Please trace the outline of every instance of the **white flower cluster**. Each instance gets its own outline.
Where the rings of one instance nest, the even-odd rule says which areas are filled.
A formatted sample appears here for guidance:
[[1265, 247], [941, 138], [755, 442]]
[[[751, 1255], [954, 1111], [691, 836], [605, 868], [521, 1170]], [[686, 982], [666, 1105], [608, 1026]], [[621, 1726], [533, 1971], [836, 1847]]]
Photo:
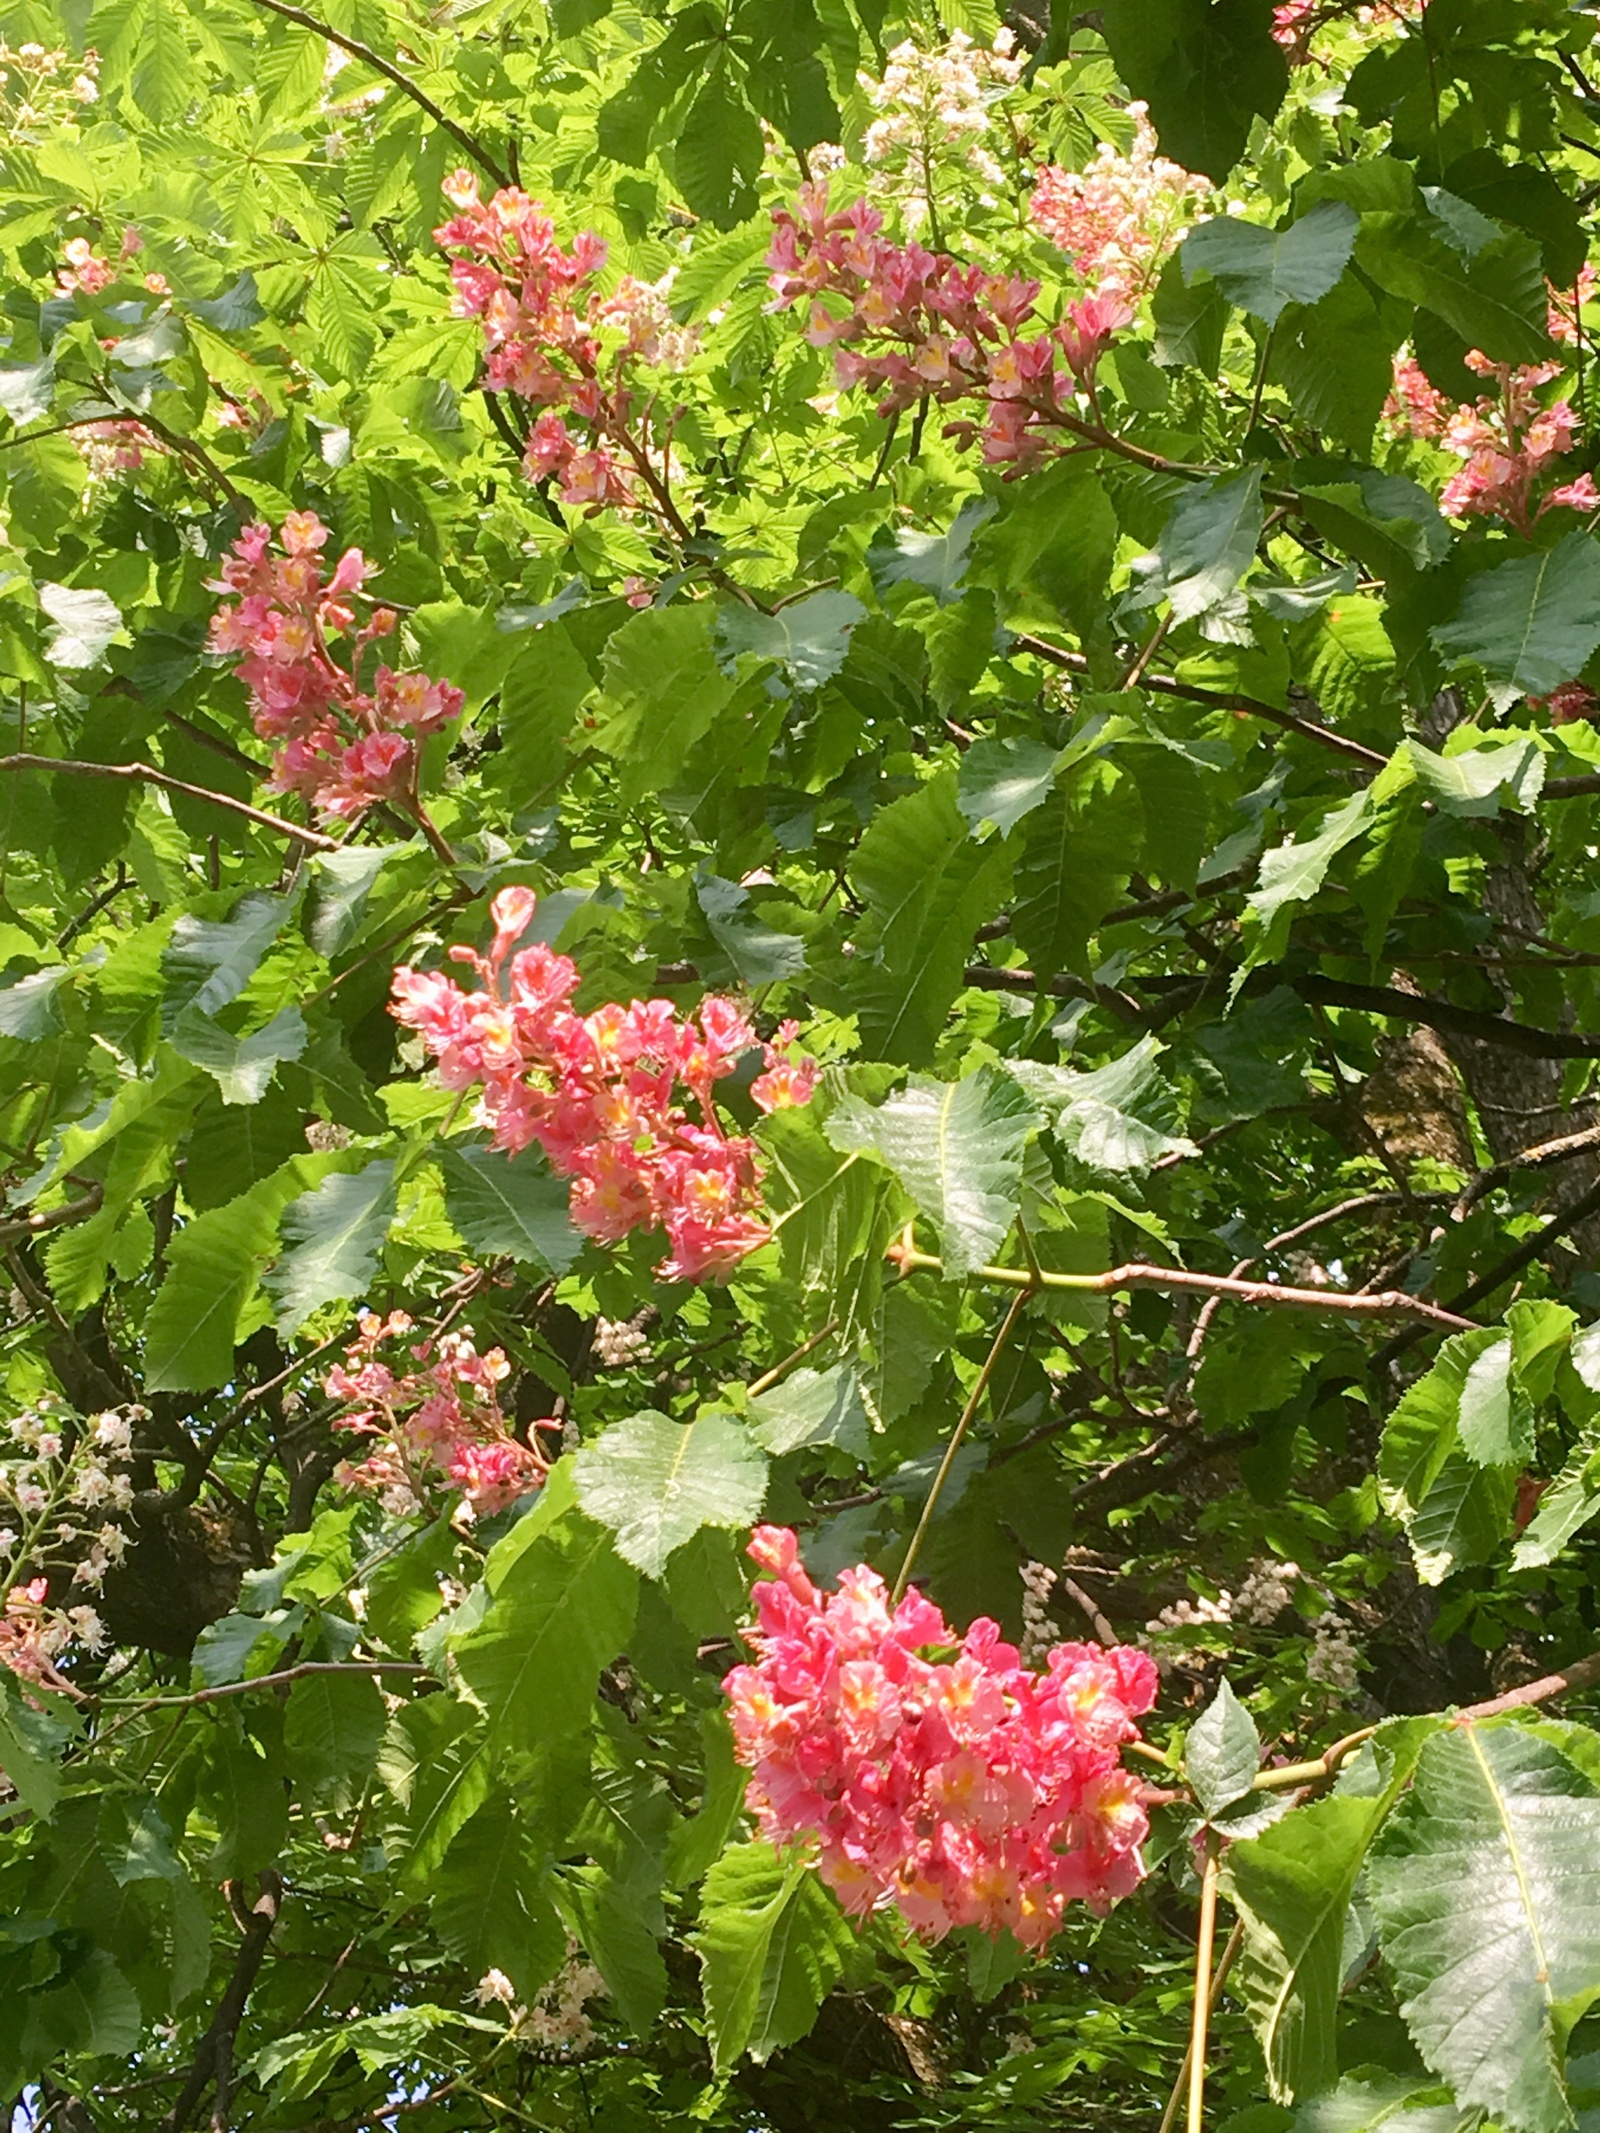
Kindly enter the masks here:
[[866, 130], [863, 153], [866, 164], [905, 174], [914, 202], [926, 202], [932, 180], [931, 161], [940, 150], [960, 152], [988, 185], [1004, 185], [1006, 173], [980, 140], [990, 127], [992, 106], [1020, 80], [1027, 56], [1016, 52], [1013, 32], [1002, 28], [991, 47], [978, 46], [963, 32], [954, 30], [943, 47], [927, 52], [908, 40], [891, 49], [882, 80], [863, 73], [857, 78], [878, 116]]
[[305, 1138], [311, 1150], [318, 1153], [339, 1151], [349, 1146], [353, 1136], [350, 1128], [331, 1122], [313, 1119], [305, 1128]]
[[121, 1561], [129, 1542], [124, 1529], [108, 1520], [91, 1526], [78, 1515], [85, 1512], [120, 1513], [131, 1507], [134, 1488], [122, 1465], [131, 1455], [134, 1424], [150, 1412], [139, 1406], [102, 1412], [76, 1431], [70, 1449], [65, 1438], [71, 1420], [60, 1403], [47, 1394], [30, 1410], [11, 1419], [6, 1431], [23, 1456], [0, 1459], [0, 1508], [10, 1505], [18, 1523], [0, 1526], [0, 1569], [13, 1580], [27, 1567], [41, 1568], [75, 1558], [71, 1582], [98, 1591], [111, 1567]]
[[79, 109], [98, 100], [98, 55], [90, 49], [79, 63], [61, 49], [52, 50], [32, 41], [13, 47], [0, 37], [0, 128], [14, 140], [72, 123]]
[[478, 1982], [474, 1994], [480, 2007], [497, 2002], [510, 2010], [509, 2033], [515, 2042], [570, 2058], [586, 2051], [594, 2039], [594, 2027], [586, 2011], [587, 2003], [606, 1994], [607, 1989], [599, 1970], [583, 1959], [577, 1943], [569, 1939], [564, 1967], [538, 1994], [529, 2006], [518, 2005], [514, 1986], [504, 1972], [492, 1967]]
[[1037, 1561], [1028, 1560], [1021, 1566], [1023, 1634], [1020, 1649], [1022, 1664], [1034, 1668], [1041, 1667], [1051, 1647], [1059, 1640], [1048, 1610], [1050, 1598], [1059, 1576], [1055, 1570]]
[[1307, 1663], [1307, 1676], [1342, 1694], [1354, 1693], [1359, 1686], [1359, 1654], [1352, 1629], [1334, 1609], [1330, 1609], [1312, 1622], [1314, 1642]]
[[595, 1322], [593, 1344], [594, 1359], [605, 1369], [624, 1368], [648, 1358], [650, 1343], [645, 1328], [652, 1314], [652, 1307], [647, 1307], [628, 1321], [615, 1321], [600, 1316]]
[[685, 370], [699, 350], [699, 328], [674, 321], [668, 300], [676, 269], [670, 268], [658, 281], [648, 284], [626, 275], [613, 293], [598, 304], [596, 322], [624, 332], [626, 350], [650, 366], [671, 372]]

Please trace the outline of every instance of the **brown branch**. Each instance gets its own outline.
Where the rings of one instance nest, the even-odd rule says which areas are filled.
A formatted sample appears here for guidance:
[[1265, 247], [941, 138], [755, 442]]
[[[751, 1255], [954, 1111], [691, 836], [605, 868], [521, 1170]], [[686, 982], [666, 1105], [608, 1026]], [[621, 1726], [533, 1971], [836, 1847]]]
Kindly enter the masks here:
[[499, 189], [510, 186], [510, 176], [490, 155], [480, 141], [450, 117], [398, 67], [367, 44], [336, 29], [302, 9], [283, 0], [253, 0], [257, 4], [313, 32], [374, 68], [420, 107], [477, 163]]
[[111, 763], [25, 754], [0, 757], [0, 773], [34, 770], [147, 783], [208, 803], [241, 816], [262, 827], [318, 851], [340, 850], [338, 840], [274, 815], [232, 797], [180, 779], [144, 762]]
[[1469, 1184], [1456, 1204], [1455, 1215], [1459, 1220], [1490, 1191], [1517, 1170], [1527, 1168], [1545, 1168], [1571, 1159], [1600, 1146], [1600, 1125], [1530, 1147], [1481, 1170]]
[[1562, 1694], [1577, 1692], [1600, 1683], [1600, 1653], [1596, 1653], [1561, 1670], [1535, 1680], [1492, 1699], [1463, 1709], [1458, 1715], [1461, 1719], [1478, 1720], [1494, 1717], [1509, 1711], [1544, 1702]]
[[130, 1714], [161, 1708], [187, 1708], [266, 1688], [274, 1688], [317, 1675], [397, 1675], [414, 1676], [428, 1673], [430, 1669], [418, 1662], [391, 1660], [362, 1661], [306, 1661], [290, 1667], [237, 1682], [216, 1685], [182, 1695], [133, 1699]]
[[[1072, 1274], [988, 1265], [978, 1268], [970, 1278], [1024, 1290], [1069, 1290], [1075, 1293], [1109, 1294], [1138, 1289], [1185, 1291], [1211, 1296], [1224, 1296], [1254, 1307], [1326, 1311], [1363, 1317], [1413, 1315], [1456, 1331], [1478, 1330], [1475, 1322], [1401, 1291], [1370, 1295], [1331, 1290], [1301, 1288], [1134, 1262], [1093, 1274]], [[905, 1270], [943, 1270], [942, 1260], [901, 1243], [891, 1246], [889, 1256]]]
[[101, 1208], [105, 1189], [101, 1183], [92, 1183], [83, 1197], [52, 1210], [0, 1222], [0, 1247], [91, 1218]]
[[[160, 2133], [182, 2133], [196, 2104], [214, 2078], [217, 2089], [217, 2112], [212, 2125], [226, 2133], [228, 2090], [231, 2084], [234, 2040], [283, 1902], [283, 1880], [277, 1872], [269, 1869], [259, 1875], [260, 1895], [247, 1914], [232, 1976], [198, 2048], [182, 2091], [161, 2123]], [[236, 1917], [242, 1913], [243, 1897], [237, 1883], [228, 1883], [225, 1890]]]

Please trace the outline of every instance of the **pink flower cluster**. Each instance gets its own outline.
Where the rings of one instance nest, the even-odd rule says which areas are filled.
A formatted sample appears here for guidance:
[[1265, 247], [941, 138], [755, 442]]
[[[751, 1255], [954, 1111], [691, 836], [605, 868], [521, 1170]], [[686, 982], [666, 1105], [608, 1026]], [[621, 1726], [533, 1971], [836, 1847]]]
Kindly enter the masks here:
[[82, 1694], [59, 1670], [58, 1663], [76, 1643], [93, 1656], [105, 1651], [107, 1639], [98, 1615], [87, 1605], [64, 1610], [49, 1603], [49, 1578], [40, 1576], [10, 1588], [0, 1618], [0, 1663], [21, 1680], [42, 1689], [76, 1698]]
[[[580, 1017], [568, 1008], [580, 976], [572, 960], [539, 944], [511, 954], [533, 919], [536, 899], [526, 887], [499, 892], [490, 907], [496, 930], [488, 957], [458, 945], [450, 956], [472, 966], [481, 984], [468, 992], [443, 974], [403, 967], [395, 972], [393, 1014], [421, 1034], [448, 1088], [481, 1087], [496, 1146], [516, 1153], [537, 1141], [559, 1175], [572, 1179], [571, 1218], [588, 1236], [614, 1243], [639, 1228], [664, 1229], [672, 1251], [658, 1270], [663, 1280], [723, 1277], [770, 1234], [760, 1215], [755, 1143], [723, 1129], [713, 1089], [753, 1049], [763, 1050], [767, 1069], [751, 1084], [752, 1099], [766, 1112], [810, 1100], [816, 1063], [788, 1057], [797, 1029], [786, 1023], [765, 1046], [735, 1003], [712, 995], [701, 1001], [696, 1020], [680, 1019], [668, 1000], [612, 1004]], [[698, 1122], [676, 1100], [680, 1083], [699, 1107]]]
[[1588, 511], [1600, 508], [1600, 490], [1587, 472], [1535, 495], [1556, 461], [1572, 449], [1579, 418], [1565, 397], [1545, 408], [1536, 395], [1563, 371], [1557, 361], [1515, 368], [1494, 364], [1475, 350], [1464, 358], [1469, 367], [1494, 385], [1474, 405], [1457, 405], [1433, 386], [1414, 357], [1400, 354], [1394, 361], [1394, 388], [1383, 410], [1392, 427], [1441, 446], [1465, 462], [1440, 493], [1440, 508], [1454, 516], [1488, 515], [1500, 518], [1524, 536], [1552, 506]]
[[[358, 664], [368, 647], [395, 628], [395, 613], [378, 606], [360, 628], [353, 602], [377, 568], [351, 547], [324, 578], [321, 554], [330, 532], [314, 512], [289, 512], [274, 551], [272, 528], [260, 523], [248, 527], [235, 544], [213, 589], [240, 596], [216, 610], [209, 639], [217, 652], [241, 655], [238, 671], [249, 691], [256, 733], [278, 744], [271, 781], [277, 789], [302, 793], [327, 817], [355, 819], [378, 800], [392, 801], [419, 820], [418, 743], [460, 715], [463, 692], [446, 682], [378, 666], [369, 692], [357, 683]], [[346, 665], [335, 659], [329, 641], [344, 637]]]
[[678, 369], [693, 351], [694, 335], [671, 321], [663, 285], [642, 284], [628, 276], [609, 297], [585, 288], [603, 268], [607, 246], [591, 232], [579, 232], [569, 252], [557, 244], [553, 222], [541, 204], [517, 189], [502, 189], [485, 205], [473, 174], [458, 170], [445, 181], [444, 193], [458, 213], [434, 232], [437, 243], [456, 254], [450, 265], [458, 315], [481, 318], [489, 354], [485, 373], [490, 390], [510, 392], [540, 410], [527, 441], [524, 463], [531, 479], [555, 479], [562, 502], [593, 509], [639, 504], [637, 476], [650, 488], [656, 479], [640, 442], [627, 433], [633, 397], [623, 376], [629, 364]]
[[882, 238], [883, 215], [864, 200], [830, 214], [825, 180], [802, 187], [797, 213], [778, 210], [768, 260], [778, 308], [809, 303], [808, 339], [817, 347], [833, 347], [839, 386], [867, 385], [882, 393], [876, 412], [888, 419], [926, 397], [945, 405], [976, 397], [986, 403], [983, 421], [958, 417], [945, 431], [966, 444], [980, 436], [985, 460], [1025, 467], [1046, 454], [1078, 389], [1091, 384], [1095, 367], [1112, 335], [1133, 316], [1132, 306], [1115, 290], [1077, 300], [1056, 327], [1027, 336], [1040, 286], [1036, 280], [992, 275], [916, 244], [898, 245]]
[[1127, 107], [1137, 129], [1130, 153], [1124, 158], [1110, 143], [1102, 143], [1086, 172], [1070, 172], [1053, 165], [1041, 169], [1030, 202], [1031, 217], [1049, 240], [1070, 257], [1077, 274], [1095, 295], [1123, 297], [1132, 304], [1147, 292], [1167, 255], [1181, 236], [1187, 215], [1211, 191], [1209, 180], [1160, 155], [1146, 104], [1136, 101]]
[[[86, 238], [68, 240], [63, 249], [66, 265], [57, 270], [57, 288], [59, 294], [98, 294], [122, 277], [126, 262], [143, 250], [143, 238], [138, 229], [130, 224], [124, 233], [118, 261], [113, 263], [102, 256]], [[171, 294], [167, 279], [157, 272], [142, 276], [144, 287], [152, 293], [163, 296]]]
[[847, 1912], [862, 1914], [892, 1903], [916, 1932], [932, 1940], [961, 1925], [1011, 1932], [1026, 1947], [1041, 1948], [1059, 1927], [1067, 1902], [1082, 1901], [1101, 1914], [1143, 1877], [1140, 1845], [1147, 1833], [1143, 1785], [1119, 1764], [1120, 1747], [1140, 1735], [1135, 1720], [1153, 1706], [1159, 1682], [1155, 1663], [1137, 1649], [1057, 1644], [1042, 1673], [1023, 1666], [994, 1623], [980, 1618], [959, 1641], [938, 1610], [912, 1587], [892, 1613], [882, 1580], [864, 1565], [840, 1574], [838, 1593], [821, 1596], [806, 1575], [791, 1530], [762, 1526], [748, 1552], [773, 1577], [754, 1586], [756, 1664], [736, 1667], [725, 1678], [737, 1755], [753, 1771], [747, 1801], [771, 1842], [815, 1841], [821, 1872]]
[[[325, 1380], [327, 1394], [349, 1406], [334, 1428], [377, 1440], [376, 1447], [363, 1462], [342, 1464], [336, 1477], [342, 1485], [374, 1491], [393, 1515], [407, 1515], [426, 1506], [442, 1483], [460, 1491], [473, 1516], [489, 1516], [541, 1486], [550, 1465], [533, 1438], [525, 1443], [516, 1437], [499, 1406], [498, 1389], [511, 1367], [498, 1347], [479, 1354], [468, 1330], [410, 1344], [398, 1373], [379, 1351], [413, 1332], [413, 1320], [398, 1310], [386, 1319], [369, 1312], [361, 1315], [359, 1336]], [[560, 1422], [539, 1421], [531, 1429], [560, 1431]]]
[[1311, 33], [1326, 21], [1353, 14], [1364, 27], [1386, 28], [1404, 21], [1419, 13], [1426, 0], [1375, 0], [1375, 4], [1352, 6], [1350, 0], [1337, 0], [1331, 5], [1314, 0], [1286, 0], [1274, 8], [1272, 34], [1275, 40], [1299, 57], [1304, 58]]

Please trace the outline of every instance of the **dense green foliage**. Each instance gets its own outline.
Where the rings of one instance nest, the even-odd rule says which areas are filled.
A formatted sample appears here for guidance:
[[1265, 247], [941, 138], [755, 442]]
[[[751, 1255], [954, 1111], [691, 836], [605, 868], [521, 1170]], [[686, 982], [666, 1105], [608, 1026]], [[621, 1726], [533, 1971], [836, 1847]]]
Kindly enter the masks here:
[[[1600, 1644], [1599, 837], [1600, 546], [1574, 485], [1592, 460], [1586, 266], [1600, 145], [1591, 9], [1554, 0], [1300, 9], [1287, 45], [1265, 0], [1127, 0], [1013, 16], [1017, 61], [984, 75], [979, 122], [909, 121], [881, 84], [903, 39], [948, 62], [1002, 28], [987, 0], [907, 16], [880, 0], [327, 0], [10, 0], [0, 67], [0, 1136], [6, 1421], [48, 1396], [74, 1473], [105, 1411], [132, 1415], [131, 1500], [34, 1531], [22, 1439], [7, 1453], [10, 1619], [95, 1602], [54, 1683], [0, 1669], [0, 2101], [24, 2127], [937, 2129], [1156, 2126], [1187, 2043], [1202, 1859], [1243, 1936], [1213, 2023], [1208, 2121], [1244, 2133], [1548, 2133], [1600, 2124], [1600, 1739], [1569, 1701], [1450, 1722]], [[886, 1915], [848, 1924], [807, 1864], [752, 1841], [719, 1688], [747, 1617], [747, 1527], [791, 1524], [818, 1576], [864, 1560], [893, 1577], [927, 1508], [915, 1577], [956, 1623], [1150, 1643], [1164, 1664], [1149, 1880], [1103, 1921], [1079, 1908], [1043, 1960], [967, 1931], [927, 1948]], [[737, 1077], [729, 1108], [759, 1145], [773, 1235], [720, 1286], [659, 1279], [660, 1238], [587, 1239], [537, 1151], [509, 1160], [388, 1011], [393, 967], [488, 943], [490, 896], [521, 883], [583, 976], [577, 1005], [735, 993], [767, 1036], [787, 1016], [827, 1070], [812, 1102], [760, 1121]], [[988, 463], [934, 402], [882, 419], [768, 288], [770, 222], [812, 173], [959, 261], [1038, 278], [1046, 325], [1082, 291], [1027, 207], [1036, 171], [1135, 148], [1134, 98], [1207, 194], [1040, 464]], [[671, 508], [588, 511], [521, 471], [529, 408], [484, 386], [480, 322], [452, 315], [441, 184], [463, 164], [544, 200], [563, 244], [588, 229], [694, 333], [642, 394]], [[309, 510], [378, 565], [402, 663], [460, 687], [466, 712], [422, 750], [424, 823], [401, 803], [331, 824], [277, 791], [234, 664], [206, 647], [221, 561], [245, 524]], [[326, 1376], [366, 1304], [507, 1352], [506, 1415], [561, 1423], [567, 1453], [537, 1496], [472, 1522], [448, 1489], [415, 1514], [343, 1485]], [[1462, 456], [1386, 410], [1398, 358], [1452, 410], [1539, 366], [1511, 465], [1461, 503]], [[73, 1573], [107, 1520], [122, 1558], [92, 1591]], [[1564, 396], [1573, 418], [1537, 468], [1528, 423]]]

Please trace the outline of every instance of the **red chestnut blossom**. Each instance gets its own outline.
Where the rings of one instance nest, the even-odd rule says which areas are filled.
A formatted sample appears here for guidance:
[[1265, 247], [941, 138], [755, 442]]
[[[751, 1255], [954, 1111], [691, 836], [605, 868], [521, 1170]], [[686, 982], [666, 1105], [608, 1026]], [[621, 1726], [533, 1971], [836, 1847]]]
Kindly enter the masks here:
[[1041, 1673], [1025, 1667], [992, 1621], [980, 1619], [958, 1640], [937, 1608], [912, 1588], [892, 1611], [882, 1579], [864, 1565], [841, 1573], [837, 1593], [820, 1595], [801, 1566], [794, 1532], [762, 1526], [748, 1552], [773, 1577], [754, 1586], [756, 1664], [734, 1667], [725, 1680], [738, 1758], [753, 1771], [746, 1800], [771, 1842], [815, 1841], [820, 1871], [847, 1912], [862, 1914], [892, 1903], [915, 1931], [932, 1941], [959, 1925], [1010, 1931], [1026, 1947], [1041, 1948], [1060, 1926], [1066, 1904], [1081, 1900], [1101, 1914], [1143, 1878], [1139, 1847], [1147, 1833], [1143, 1785], [1119, 1764], [1121, 1744], [1140, 1737], [1135, 1720], [1154, 1705], [1157, 1667], [1142, 1651], [1082, 1644], [1057, 1644]]
[[636, 365], [668, 370], [681, 368], [694, 352], [695, 334], [671, 320], [666, 282], [650, 285], [626, 276], [608, 297], [589, 287], [605, 264], [606, 245], [591, 232], [578, 232], [569, 253], [557, 244], [553, 222], [541, 204], [516, 189], [502, 189], [485, 205], [473, 174], [457, 170], [442, 188], [458, 213], [434, 232], [436, 242], [456, 255], [450, 264], [458, 315], [481, 318], [489, 352], [485, 378], [490, 390], [509, 392], [542, 410], [528, 438], [524, 463], [531, 478], [558, 480], [561, 501], [591, 509], [641, 504], [640, 483], [659, 500], [666, 473], [664, 445], [659, 471], [651, 465], [642, 440], [632, 433], [634, 395], [626, 374]]
[[1562, 372], [1558, 361], [1514, 368], [1492, 363], [1476, 350], [1464, 357], [1468, 367], [1494, 385], [1474, 405], [1456, 404], [1433, 386], [1413, 356], [1399, 355], [1394, 361], [1394, 388], [1383, 410], [1392, 427], [1441, 446], [1465, 462], [1440, 493], [1441, 509], [1453, 516], [1487, 515], [1500, 518], [1524, 536], [1552, 506], [1589, 511], [1600, 508], [1600, 492], [1587, 472], [1535, 495], [1557, 460], [1572, 449], [1579, 420], [1565, 397], [1543, 407], [1536, 395]]
[[898, 245], [880, 237], [884, 217], [864, 200], [830, 214], [825, 181], [802, 187], [797, 212], [778, 211], [768, 261], [778, 309], [804, 301], [809, 307], [808, 339], [817, 347], [832, 347], [839, 386], [866, 384], [881, 392], [877, 412], [886, 419], [929, 397], [945, 405], [977, 399], [986, 409], [983, 421], [959, 416], [945, 430], [964, 443], [980, 438], [985, 459], [1024, 468], [1056, 448], [1051, 431], [1074, 423], [1070, 410], [1080, 387], [1092, 394], [1094, 369], [1113, 333], [1133, 312], [1116, 290], [1078, 301], [1054, 328], [1025, 335], [1023, 329], [1035, 316], [1038, 281], [990, 274], [913, 243]]
[[[752, 1085], [752, 1097], [766, 1112], [810, 1099], [816, 1063], [789, 1059], [797, 1025], [784, 1023], [765, 1046], [735, 1003], [712, 995], [701, 1001], [696, 1020], [680, 1020], [668, 1000], [611, 1004], [579, 1017], [567, 1005], [580, 980], [572, 960], [538, 944], [511, 955], [535, 914], [533, 891], [510, 887], [490, 905], [497, 932], [487, 957], [459, 945], [449, 953], [475, 970], [480, 988], [467, 991], [443, 974], [403, 967], [395, 972], [393, 1014], [421, 1034], [446, 1086], [463, 1090], [480, 1085], [496, 1146], [515, 1152], [537, 1141], [559, 1175], [573, 1179], [570, 1202], [574, 1224], [598, 1241], [615, 1242], [639, 1228], [664, 1229], [672, 1251], [658, 1270], [663, 1279], [723, 1278], [770, 1234], [761, 1217], [755, 1143], [724, 1130], [713, 1089], [753, 1048], [763, 1051], [767, 1069]], [[676, 1100], [680, 1083], [696, 1103], [698, 1120]]]
[[1143, 101], [1127, 106], [1137, 131], [1129, 156], [1123, 157], [1108, 143], [1102, 143], [1087, 172], [1070, 172], [1053, 165], [1040, 170], [1029, 206], [1033, 219], [1050, 241], [1069, 256], [1080, 279], [1099, 295], [1120, 295], [1132, 303], [1149, 290], [1163, 262], [1181, 236], [1192, 205], [1210, 194], [1210, 182], [1157, 153], [1157, 138]]
[[[398, 1373], [379, 1351], [413, 1331], [413, 1321], [399, 1310], [384, 1319], [371, 1312], [361, 1315], [359, 1336], [324, 1382], [330, 1396], [348, 1404], [334, 1428], [378, 1440], [366, 1460], [341, 1465], [336, 1478], [344, 1485], [375, 1491], [392, 1514], [405, 1515], [424, 1507], [442, 1484], [459, 1489], [470, 1516], [492, 1515], [541, 1485], [550, 1466], [535, 1440], [520, 1442], [500, 1410], [497, 1388], [511, 1369], [501, 1349], [477, 1352], [469, 1330], [411, 1344]], [[559, 1422], [539, 1421], [531, 1428], [561, 1431]]]
[[[325, 817], [355, 820], [378, 800], [391, 800], [427, 826], [417, 793], [418, 742], [460, 715], [463, 693], [449, 683], [379, 665], [368, 692], [356, 678], [364, 651], [396, 626], [394, 612], [378, 606], [360, 628], [352, 602], [377, 568], [352, 547], [325, 577], [321, 555], [330, 533], [314, 512], [290, 512], [280, 530], [276, 555], [270, 526], [253, 524], [238, 538], [214, 588], [241, 596], [216, 610], [209, 638], [214, 651], [238, 655], [258, 735], [279, 744], [271, 781], [277, 789], [304, 793]], [[329, 640], [345, 639], [345, 664], [335, 658]]]
[[85, 238], [74, 238], [63, 247], [66, 265], [57, 270], [57, 287], [61, 294], [83, 293], [89, 295], [98, 294], [118, 278], [118, 267], [103, 258]]
[[1319, 6], [1317, 0], [1285, 0], [1273, 10], [1273, 37], [1296, 58], [1305, 59], [1311, 33], [1325, 22], [1352, 15], [1365, 27], [1392, 27], [1420, 13], [1426, 0], [1375, 0], [1375, 4], [1353, 6], [1350, 0], [1332, 0]]

